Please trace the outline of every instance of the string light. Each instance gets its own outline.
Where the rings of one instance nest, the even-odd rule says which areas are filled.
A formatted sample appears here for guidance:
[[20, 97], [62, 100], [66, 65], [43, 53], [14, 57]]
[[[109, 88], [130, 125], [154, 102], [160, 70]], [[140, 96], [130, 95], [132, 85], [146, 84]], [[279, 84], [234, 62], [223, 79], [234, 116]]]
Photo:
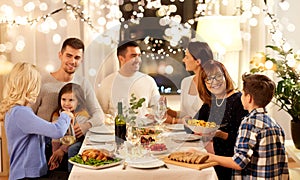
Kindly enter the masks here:
[[[64, 7], [60, 8], [55, 10], [50, 13], [41, 16], [35, 17], [37, 18], [22, 17], [18, 16], [18, 17], [14, 19], [6, 18], [1, 18], [0, 21], [1, 24], [7, 24], [11, 26], [29, 25], [33, 25], [40, 22], [44, 22], [49, 18], [54, 15], [57, 14], [62, 11], [72, 12], [75, 18], [78, 19], [78, 18], [83, 22], [87, 24], [91, 29], [97, 31], [97, 30], [93, 24], [90, 17], [85, 15], [83, 9], [82, 11], [80, 6], [72, 5], [65, 1], [63, 1]], [[34, 3], [32, 2], [28, 2], [24, 7], [25, 12], [29, 12], [33, 10], [35, 7]], [[41, 4], [41, 8], [43, 9], [47, 8], [45, 6], [45, 4]]]
[[[140, 1], [136, 0], [126, 4], [124, 4], [124, 8], [133, 12], [130, 22], [133, 23], [138, 24], [141, 18], [144, 17], [145, 8], [157, 9], [157, 16], [161, 17], [159, 22], [161, 26], [169, 26], [165, 32], [165, 39], [169, 41], [173, 46], [177, 46], [182, 37], [190, 37], [191, 33], [191, 26], [195, 24], [200, 16], [202, 16], [213, 13], [213, 6], [217, 6], [216, 1], [210, 1], [196, 0], [196, 10], [193, 18], [187, 20], [184, 24], [180, 24], [182, 20], [180, 16], [170, 14], [176, 14], [177, 8], [174, 4], [166, 5], [162, 5], [161, 0], [151, 1]], [[53, 11], [51, 13], [42, 15], [35, 18], [23, 17], [19, 16], [14, 19], [9, 16], [0, 18], [0, 22], [11, 26], [30, 25], [34, 25], [41, 22], [43, 23], [39, 27], [42, 31], [48, 32], [52, 29], [56, 29], [57, 25], [51, 17], [56, 14], [65, 11], [72, 14], [75, 19], [79, 19], [90, 27], [95, 32], [103, 32], [103, 28], [96, 28], [93, 23], [89, 15], [82, 10], [81, 6], [77, 5], [72, 5], [64, 0], [63, 2], [64, 6]], [[240, 7], [235, 7], [241, 14], [241, 22], [249, 21], [250, 26], [257, 26], [257, 19], [253, 15], [258, 15], [261, 11], [259, 7], [253, 5], [252, 0], [243, 0]], [[101, 26], [106, 25], [108, 30], [111, 26], [115, 26], [115, 23], [109, 22], [105, 19], [117, 17], [119, 22], [126, 21], [122, 16], [121, 11], [115, 12], [120, 7], [116, 4], [107, 5], [105, 4], [100, 4], [100, 1], [93, 1], [96, 8], [96, 2], [99, 9], [110, 8], [110, 12], [104, 17], [99, 17], [96, 21]], [[283, 44], [286, 42], [278, 28], [279, 23], [274, 14], [269, 13], [268, 7], [263, 10], [266, 15], [263, 22], [271, 28], [269, 28], [273, 41]], [[34, 3], [30, 2], [24, 5], [24, 10], [28, 12], [36, 8]], [[6, 5], [4, 5], [0, 8], [8, 14], [12, 14], [12, 8]], [[283, 10], [287, 10], [289, 7], [289, 3], [285, 1], [278, 3]], [[40, 3], [39, 8], [42, 12], [48, 9], [47, 3]], [[65, 19], [61, 19], [58, 23], [61, 27], [66, 27], [67, 23]], [[295, 26], [291, 23], [288, 27], [291, 32], [295, 30]], [[246, 33], [244, 36], [244, 40], [250, 39], [250, 35]], [[221, 3], [226, 6], [229, 3], [225, 0]], [[49, 27], [45, 24], [43, 22], [50, 23]], [[137, 3], [137, 6], [133, 6], [132, 3]], [[264, 2], [267, 7], [267, 1]], [[184, 2], [183, 0], [179, 2]], [[118, 1], [122, 3], [123, 1]]]

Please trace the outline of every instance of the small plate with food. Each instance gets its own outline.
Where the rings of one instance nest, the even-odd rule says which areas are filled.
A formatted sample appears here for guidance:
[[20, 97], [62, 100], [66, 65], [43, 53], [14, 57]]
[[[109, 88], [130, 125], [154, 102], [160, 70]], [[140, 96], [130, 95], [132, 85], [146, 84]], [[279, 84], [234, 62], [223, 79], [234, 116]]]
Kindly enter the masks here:
[[167, 153], [168, 151], [168, 150], [167, 146], [163, 143], [154, 143], [156, 144], [151, 144], [149, 147], [150, 153], [154, 155], [163, 154]]
[[121, 164], [124, 160], [120, 158], [117, 158], [106, 150], [104, 149], [86, 149], [80, 154], [78, 154], [70, 158], [68, 161], [72, 164], [76, 166], [91, 169], [101, 169], [115, 166]]

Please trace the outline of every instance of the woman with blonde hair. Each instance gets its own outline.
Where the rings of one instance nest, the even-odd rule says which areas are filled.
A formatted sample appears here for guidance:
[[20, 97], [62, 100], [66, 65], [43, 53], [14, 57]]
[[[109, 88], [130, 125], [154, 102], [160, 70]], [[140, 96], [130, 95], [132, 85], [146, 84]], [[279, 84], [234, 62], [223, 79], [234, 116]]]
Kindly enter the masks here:
[[4, 122], [5, 130], [8, 146], [8, 151], [10, 158], [10, 173], [9, 180], [32, 178], [35, 178], [43, 176], [47, 174], [47, 164], [45, 154], [45, 148], [44, 135], [53, 138], [59, 138], [63, 136], [68, 128], [71, 120], [73, 117], [72, 113], [66, 111], [62, 111], [56, 123], [51, 123], [44, 120], [35, 115], [29, 105], [30, 104], [35, 102], [40, 90], [41, 82], [41, 78], [40, 74], [34, 65], [24, 62], [20, 62], [15, 64], [6, 81], [4, 92], [4, 98], [1, 102], [0, 107], [0, 120]]

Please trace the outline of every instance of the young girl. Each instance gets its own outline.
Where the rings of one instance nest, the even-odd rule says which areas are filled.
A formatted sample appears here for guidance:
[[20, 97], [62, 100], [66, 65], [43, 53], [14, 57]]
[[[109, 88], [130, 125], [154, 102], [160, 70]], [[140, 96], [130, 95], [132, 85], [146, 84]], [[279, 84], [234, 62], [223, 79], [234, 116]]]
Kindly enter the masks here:
[[[71, 122], [69, 129], [63, 138], [57, 139], [52, 139], [52, 155], [49, 160], [48, 165], [50, 166], [50, 170], [54, 170], [60, 166], [61, 171], [66, 169], [68, 162], [67, 162], [69, 158], [77, 154], [81, 146], [81, 144], [84, 138], [83, 136], [77, 137], [75, 133], [73, 128], [76, 123], [81, 124], [87, 122], [90, 117], [85, 107], [86, 107], [84, 95], [82, 88], [77, 84], [69, 83], [62, 87], [59, 93], [58, 98], [58, 105], [57, 109], [53, 112], [52, 117], [52, 122], [56, 122], [60, 111], [67, 110], [73, 113], [74, 118]], [[69, 163], [68, 168], [69, 172], [72, 167]]]
[[41, 82], [41, 78], [39, 73], [35, 66], [31, 64], [23, 62], [24, 63], [16, 63], [7, 79], [4, 90], [4, 98], [1, 102], [0, 109], [0, 120], [4, 122], [5, 129], [8, 145], [8, 151], [10, 158], [10, 172], [9, 179], [12, 180], [26, 178], [35, 178], [43, 176], [47, 174], [47, 166], [45, 154], [45, 146], [44, 135], [53, 138], [59, 138], [63, 136], [68, 128], [73, 115], [72, 113], [66, 111], [62, 111], [56, 123], [51, 123], [36, 116], [28, 104], [35, 102], [40, 90]]

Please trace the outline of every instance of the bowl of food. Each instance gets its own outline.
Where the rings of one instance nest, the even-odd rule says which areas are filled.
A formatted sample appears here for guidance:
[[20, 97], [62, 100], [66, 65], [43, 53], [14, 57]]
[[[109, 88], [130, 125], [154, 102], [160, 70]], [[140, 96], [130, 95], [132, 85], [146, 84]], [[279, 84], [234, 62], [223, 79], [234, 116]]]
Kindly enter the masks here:
[[200, 134], [208, 134], [213, 133], [220, 127], [214, 122], [207, 122], [203, 120], [191, 119], [186, 119], [185, 121], [184, 119], [184, 124], [194, 132]]

